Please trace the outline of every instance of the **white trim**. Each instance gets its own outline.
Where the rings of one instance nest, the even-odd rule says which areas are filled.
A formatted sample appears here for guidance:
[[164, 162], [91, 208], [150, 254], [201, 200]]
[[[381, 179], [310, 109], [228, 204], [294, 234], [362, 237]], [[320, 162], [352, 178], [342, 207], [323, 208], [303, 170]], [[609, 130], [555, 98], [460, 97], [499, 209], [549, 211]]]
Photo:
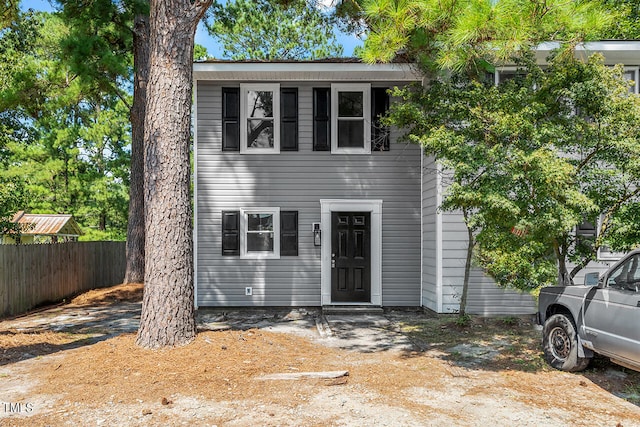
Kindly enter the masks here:
[[[260, 207], [256, 208], [240, 208], [240, 259], [280, 259], [280, 207]], [[273, 252], [248, 252], [247, 249], [246, 237], [247, 229], [247, 221], [246, 214], [258, 214], [266, 213], [273, 215]]]
[[218, 62], [197, 62], [193, 64], [194, 79], [225, 81], [309, 81], [392, 81], [397, 82], [420, 81], [422, 75], [417, 67], [412, 64], [401, 64], [397, 63], [383, 64], [370, 64], [354, 62], [347, 63], [306, 61], [268, 62], [216, 61]]
[[[336, 154], [371, 154], [371, 83], [335, 83], [331, 85], [331, 153]], [[363, 147], [338, 147], [338, 126], [339, 92], [348, 92], [362, 92], [363, 96], [363, 114], [361, 118], [353, 118], [354, 121], [363, 122]]]
[[197, 124], [197, 115], [198, 93], [197, 89], [198, 79], [193, 79], [193, 119], [192, 123], [193, 129], [193, 144], [194, 156], [193, 165], [194, 207], [193, 246], [193, 263], [194, 269], [193, 273], [194, 277], [194, 308], [198, 310], [198, 256], [198, 202], [198, 182], [197, 178], [198, 164], [198, 154], [197, 143], [198, 139]]
[[442, 202], [442, 196], [443, 192], [442, 183], [442, 164], [436, 161], [436, 215], [435, 219], [436, 237], [436, 284], [437, 306], [437, 313], [443, 313], [443, 236], [442, 213], [440, 209]]
[[335, 211], [358, 212], [371, 212], [371, 298], [370, 305], [382, 306], [382, 200], [325, 199], [321, 199], [321, 238], [322, 242], [321, 255], [321, 305], [335, 304], [344, 305], [354, 305], [352, 304], [335, 303], [331, 301], [331, 213]]
[[[242, 83], [240, 86], [240, 154], [280, 154], [280, 83]], [[269, 91], [273, 92], [273, 146], [272, 148], [256, 148], [248, 147], [247, 134], [247, 93], [250, 91]]]

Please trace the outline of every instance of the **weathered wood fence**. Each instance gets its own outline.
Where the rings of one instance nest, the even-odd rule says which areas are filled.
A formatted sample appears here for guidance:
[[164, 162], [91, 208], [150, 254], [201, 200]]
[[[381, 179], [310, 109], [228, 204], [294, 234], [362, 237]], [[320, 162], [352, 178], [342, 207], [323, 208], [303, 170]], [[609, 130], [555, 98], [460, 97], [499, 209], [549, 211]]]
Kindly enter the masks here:
[[125, 254], [125, 242], [68, 242], [70, 243], [15, 245], [0, 245], [0, 317], [19, 314], [45, 302], [56, 302], [80, 292], [99, 287], [104, 287], [122, 283], [124, 276], [126, 263]]

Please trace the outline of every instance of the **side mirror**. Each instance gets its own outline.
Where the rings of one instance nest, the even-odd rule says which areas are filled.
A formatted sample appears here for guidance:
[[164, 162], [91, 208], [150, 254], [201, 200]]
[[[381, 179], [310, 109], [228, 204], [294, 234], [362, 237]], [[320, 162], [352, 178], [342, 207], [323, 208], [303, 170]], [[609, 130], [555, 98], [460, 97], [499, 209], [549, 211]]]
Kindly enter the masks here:
[[599, 273], [597, 272], [592, 272], [585, 275], [585, 280], [584, 282], [585, 286], [597, 286], [599, 281]]

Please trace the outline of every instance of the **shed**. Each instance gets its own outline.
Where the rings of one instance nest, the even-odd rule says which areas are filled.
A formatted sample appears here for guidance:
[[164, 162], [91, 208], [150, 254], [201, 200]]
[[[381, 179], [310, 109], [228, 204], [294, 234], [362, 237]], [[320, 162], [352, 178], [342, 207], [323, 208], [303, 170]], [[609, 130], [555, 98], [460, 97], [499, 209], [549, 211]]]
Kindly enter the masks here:
[[13, 217], [12, 222], [20, 224], [22, 229], [19, 242], [16, 242], [15, 236], [7, 235], [3, 236], [2, 244], [10, 244], [57, 243], [62, 242], [77, 241], [79, 236], [83, 234], [80, 228], [71, 214], [29, 214], [19, 210]]

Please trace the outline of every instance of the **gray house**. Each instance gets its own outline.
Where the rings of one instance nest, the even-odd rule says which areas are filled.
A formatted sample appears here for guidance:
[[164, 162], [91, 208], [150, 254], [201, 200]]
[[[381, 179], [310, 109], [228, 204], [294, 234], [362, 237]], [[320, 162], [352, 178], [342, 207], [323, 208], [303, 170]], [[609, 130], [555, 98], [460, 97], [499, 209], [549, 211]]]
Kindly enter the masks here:
[[[425, 307], [439, 313], [458, 311], [466, 250], [466, 230], [459, 214], [438, 212], [443, 190], [437, 162], [423, 155], [419, 147], [398, 141], [399, 131], [382, 127], [378, 120], [392, 101], [385, 90], [423, 80], [409, 64], [365, 64], [352, 59], [336, 60], [296, 62], [247, 62], [213, 61], [194, 63], [195, 171], [195, 238], [196, 306], [326, 306]], [[480, 314], [522, 314], [536, 312], [536, 303], [530, 295], [500, 288], [479, 270], [473, 270], [467, 311]], [[586, 47], [590, 50], [604, 51], [611, 62], [628, 64], [629, 77], [638, 81], [640, 42], [603, 42]], [[514, 71], [507, 67], [496, 73], [496, 81]]]

